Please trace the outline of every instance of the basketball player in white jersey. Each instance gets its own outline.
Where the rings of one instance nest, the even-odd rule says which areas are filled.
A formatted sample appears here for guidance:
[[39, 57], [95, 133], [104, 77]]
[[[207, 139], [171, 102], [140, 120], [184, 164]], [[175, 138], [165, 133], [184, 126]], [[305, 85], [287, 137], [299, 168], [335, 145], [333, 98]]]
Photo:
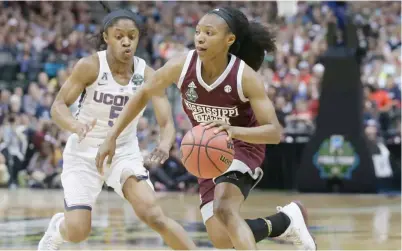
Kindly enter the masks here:
[[[154, 72], [151, 68], [147, 66], [144, 60], [134, 56], [140, 34], [139, 22], [133, 12], [126, 10], [117, 10], [108, 14], [103, 21], [103, 29], [101, 41], [107, 44], [107, 49], [79, 60], [70, 76], [59, 92], [52, 107], [52, 118], [62, 128], [71, 132], [63, 154], [63, 165], [62, 182], [64, 190], [65, 212], [54, 215], [45, 234], [39, 243], [38, 250], [57, 250], [64, 241], [77, 243], [83, 241], [89, 236], [91, 229], [91, 211], [101, 190], [104, 183], [113, 188], [117, 194], [129, 201], [138, 217], [161, 235], [168, 246], [174, 249], [195, 249], [196, 247], [183, 228], [177, 223], [164, 215], [161, 209], [157, 204], [152, 185], [149, 179], [148, 171], [144, 167], [137, 140], [136, 131], [139, 115], [130, 124], [118, 138], [116, 154], [113, 164], [102, 173], [98, 172], [95, 163], [95, 159], [98, 147], [103, 141], [128, 100]], [[175, 134], [168, 101], [166, 96], [162, 95], [152, 100], [155, 107], [155, 113], [161, 129], [161, 138], [159, 146], [151, 155], [151, 161], [163, 162], [167, 157]], [[78, 98], [80, 94], [79, 109], [74, 118], [68, 108]]]

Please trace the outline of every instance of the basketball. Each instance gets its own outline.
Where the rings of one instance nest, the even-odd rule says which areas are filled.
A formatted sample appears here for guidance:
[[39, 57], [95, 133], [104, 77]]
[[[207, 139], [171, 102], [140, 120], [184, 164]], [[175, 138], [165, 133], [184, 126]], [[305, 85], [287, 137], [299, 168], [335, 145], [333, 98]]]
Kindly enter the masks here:
[[217, 134], [213, 133], [216, 128], [205, 129], [203, 126], [199, 125], [194, 127], [189, 131], [187, 132], [182, 141], [181, 146], [181, 159], [183, 164], [188, 171], [195, 176], [201, 178], [214, 178], [221, 175], [223, 173], [228, 169], [232, 162], [234, 157], [234, 148], [232, 140], [229, 142], [226, 140], [227, 136], [227, 132], [221, 132]]

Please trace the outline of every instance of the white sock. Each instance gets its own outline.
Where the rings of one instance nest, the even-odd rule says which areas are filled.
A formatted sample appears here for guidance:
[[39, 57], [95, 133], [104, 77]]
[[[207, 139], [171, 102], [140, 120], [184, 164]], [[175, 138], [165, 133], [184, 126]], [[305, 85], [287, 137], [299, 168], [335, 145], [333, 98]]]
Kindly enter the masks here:
[[64, 219], [64, 215], [63, 217], [59, 219], [56, 223], [56, 231], [57, 237], [65, 241], [62, 236], [62, 235], [60, 231], [60, 225], [65, 218]]

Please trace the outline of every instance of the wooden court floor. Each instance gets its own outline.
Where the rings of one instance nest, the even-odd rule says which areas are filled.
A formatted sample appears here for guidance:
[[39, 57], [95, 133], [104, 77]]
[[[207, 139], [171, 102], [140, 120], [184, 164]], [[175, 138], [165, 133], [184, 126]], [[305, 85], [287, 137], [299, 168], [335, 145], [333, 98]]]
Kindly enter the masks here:
[[[311, 231], [315, 236], [319, 250], [401, 250], [401, 196], [393, 197], [370, 195], [328, 195], [298, 194], [254, 191], [244, 205], [242, 211], [245, 217], [255, 217], [266, 216], [274, 213], [277, 205], [283, 205], [292, 200], [301, 200], [309, 211], [309, 220]], [[53, 214], [63, 210], [63, 196], [61, 191], [19, 190], [12, 191], [0, 190], [0, 249], [35, 249]], [[90, 249], [105, 250], [156, 249], [168, 249], [159, 236], [138, 220], [130, 206], [114, 193], [103, 191], [93, 212], [93, 226], [91, 237], [86, 241], [80, 244], [64, 244], [61, 250], [86, 250]], [[158, 193], [159, 202], [167, 214], [181, 223], [190, 234], [200, 249], [212, 249], [203, 225], [198, 207], [199, 203], [198, 195], [177, 193]], [[258, 244], [259, 249], [270, 250], [296, 250], [292, 245], [267, 239]]]

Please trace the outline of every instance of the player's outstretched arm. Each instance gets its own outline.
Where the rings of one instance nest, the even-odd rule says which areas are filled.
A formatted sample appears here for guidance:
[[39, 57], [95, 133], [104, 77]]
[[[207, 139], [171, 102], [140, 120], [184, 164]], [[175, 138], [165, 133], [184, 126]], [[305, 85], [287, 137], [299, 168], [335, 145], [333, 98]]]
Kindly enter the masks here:
[[170, 60], [162, 67], [158, 70], [149, 78], [145, 80], [145, 84], [139, 90], [136, 94], [132, 96], [125, 106], [122, 111], [111, 130], [108, 136], [108, 140], [115, 140], [126, 127], [141, 111], [146, 105], [150, 99], [154, 96], [163, 96], [166, 88], [170, 85], [178, 80], [185, 61], [185, 56], [182, 57], [174, 58]]
[[[151, 97], [152, 101], [156, 119], [159, 125], [160, 129], [160, 141], [158, 145], [149, 156], [149, 161], [156, 163], [164, 163], [169, 156], [170, 149], [174, 140], [175, 136], [175, 131], [171, 108], [170, 104], [167, 97], [164, 92], [160, 92], [161, 95], [155, 95]], [[145, 79], [152, 77], [155, 72], [151, 67], [147, 67], [145, 73]]]
[[[58, 126], [73, 133], [80, 133], [79, 131], [85, 130], [86, 126], [81, 124], [73, 117], [71, 112], [69, 108], [78, 98], [84, 90], [88, 84], [92, 83], [96, 80], [98, 73], [99, 62], [96, 56], [92, 55], [81, 59], [77, 62], [71, 74], [61, 88], [57, 95], [51, 108], [51, 114], [52, 118]], [[89, 128], [87, 130], [89, 130], [93, 127], [97, 120], [93, 120], [91, 124], [88, 125]]]
[[107, 137], [99, 148], [96, 158], [96, 165], [100, 173], [103, 174], [103, 164], [106, 157], [108, 157], [107, 161], [107, 165], [110, 165], [115, 152], [116, 144], [116, 139], [127, 126], [140, 112], [146, 105], [153, 96], [164, 96], [164, 90], [171, 84], [178, 80], [186, 58], [185, 56], [172, 59], [169, 61], [162, 67], [153, 74], [150, 78], [146, 80], [143, 86], [136, 94], [132, 96], [123, 109], [121, 113], [111, 129]]
[[231, 127], [232, 137], [247, 142], [257, 144], [278, 144], [280, 141], [282, 132], [282, 128], [276, 115], [274, 106], [266, 94], [263, 82], [255, 71], [246, 65], [243, 75], [242, 84], [244, 96], [248, 99], [258, 122], [260, 126], [247, 128], [245, 127]]

